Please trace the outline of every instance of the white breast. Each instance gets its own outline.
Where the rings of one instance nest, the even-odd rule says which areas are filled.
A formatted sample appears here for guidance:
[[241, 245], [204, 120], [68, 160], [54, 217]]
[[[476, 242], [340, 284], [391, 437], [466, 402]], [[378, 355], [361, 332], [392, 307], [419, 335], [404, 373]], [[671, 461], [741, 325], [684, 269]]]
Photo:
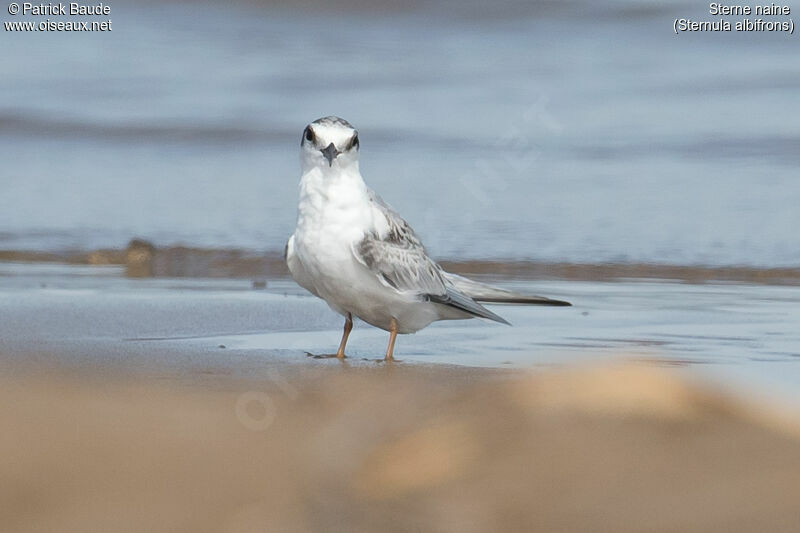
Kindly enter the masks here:
[[372, 230], [373, 220], [365, 185], [358, 174], [352, 176], [340, 173], [336, 175], [323, 174], [316, 168], [304, 175], [301, 181], [297, 228], [294, 235], [293, 250], [309, 282], [314, 288], [313, 292], [327, 301], [336, 309], [342, 313], [343, 286], [352, 287], [355, 278], [365, 275], [359, 270], [352, 252], [352, 246], [363, 238], [364, 233]]
[[355, 258], [354, 249], [367, 233], [385, 234], [388, 230], [386, 218], [370, 198], [366, 186], [359, 175], [324, 175], [315, 168], [306, 174], [301, 181], [297, 228], [287, 251], [287, 261], [292, 274], [298, 283], [326, 301], [332, 309], [342, 314], [350, 313], [375, 326], [388, 330], [393, 318], [397, 320], [401, 334], [413, 332], [442, 317], [438, 305], [420, 300], [418, 295], [397, 291], [379, 280], [378, 276]]

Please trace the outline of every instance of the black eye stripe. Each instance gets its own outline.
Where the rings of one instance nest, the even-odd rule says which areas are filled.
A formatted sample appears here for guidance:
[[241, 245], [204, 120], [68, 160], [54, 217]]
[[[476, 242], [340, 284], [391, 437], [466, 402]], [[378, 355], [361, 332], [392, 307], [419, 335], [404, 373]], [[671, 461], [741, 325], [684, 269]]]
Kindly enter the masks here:
[[[313, 130], [310, 125], [304, 129], [303, 134], [301, 138], [301, 147], [306, 141], [311, 142], [316, 142], [316, 136]], [[349, 150], [355, 148], [359, 148], [360, 144], [358, 136], [358, 132], [355, 132], [348, 142], [346, 150]]]
[[315, 137], [313, 130], [312, 130], [310, 126], [305, 128], [304, 132], [303, 137], [301, 140], [301, 146], [304, 139], [310, 142], [313, 142]]

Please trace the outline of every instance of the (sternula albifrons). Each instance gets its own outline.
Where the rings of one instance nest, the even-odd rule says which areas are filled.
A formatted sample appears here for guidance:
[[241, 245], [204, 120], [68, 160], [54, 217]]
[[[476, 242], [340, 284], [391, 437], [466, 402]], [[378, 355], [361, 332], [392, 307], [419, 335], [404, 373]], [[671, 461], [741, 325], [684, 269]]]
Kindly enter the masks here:
[[336, 355], [343, 359], [354, 316], [391, 333], [385, 359], [392, 360], [397, 333], [413, 333], [438, 320], [484, 318], [507, 324], [505, 320], [479, 303], [484, 302], [569, 306], [568, 302], [537, 296], [523, 295], [474, 281], [445, 271], [428, 256], [422, 243], [408, 223], [365, 184], [359, 170], [359, 140], [357, 131], [345, 120], [334, 116], [317, 119], [304, 129], [301, 141], [301, 176], [297, 225], [286, 246], [286, 260], [292, 276], [299, 285], [326, 301], [331, 308], [345, 317], [344, 332]]

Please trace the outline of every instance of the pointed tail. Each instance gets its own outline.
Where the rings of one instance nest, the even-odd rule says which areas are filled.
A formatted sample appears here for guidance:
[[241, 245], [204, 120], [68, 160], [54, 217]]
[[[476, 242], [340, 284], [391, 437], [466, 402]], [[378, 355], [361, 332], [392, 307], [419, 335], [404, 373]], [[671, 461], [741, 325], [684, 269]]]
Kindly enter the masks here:
[[526, 295], [495, 287], [466, 278], [446, 271], [444, 275], [447, 281], [451, 283], [455, 289], [464, 294], [479, 302], [490, 303], [524, 304], [529, 305], [564, 306], [571, 306], [572, 304], [566, 301], [552, 299], [542, 296]]

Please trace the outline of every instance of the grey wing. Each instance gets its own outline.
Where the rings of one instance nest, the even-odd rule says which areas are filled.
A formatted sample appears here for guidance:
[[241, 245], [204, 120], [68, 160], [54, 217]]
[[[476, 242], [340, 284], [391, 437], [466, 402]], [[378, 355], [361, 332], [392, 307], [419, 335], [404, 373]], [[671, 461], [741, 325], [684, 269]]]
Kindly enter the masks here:
[[354, 253], [357, 259], [373, 273], [384, 283], [399, 291], [420, 294], [442, 295], [446, 293], [446, 286], [438, 265], [427, 256], [423, 247], [408, 240], [395, 239], [391, 234], [383, 238], [374, 233], [368, 233], [354, 248]]
[[376, 194], [370, 190], [370, 197], [388, 224], [388, 231], [383, 235], [373, 232], [366, 234], [362, 240], [354, 246], [353, 252], [358, 261], [378, 277], [381, 282], [399, 291], [415, 294], [426, 300], [457, 308], [469, 314], [507, 323], [504, 319], [493, 313], [459, 290], [445, 278], [445, 274], [439, 265], [428, 256], [421, 241], [408, 223]]

